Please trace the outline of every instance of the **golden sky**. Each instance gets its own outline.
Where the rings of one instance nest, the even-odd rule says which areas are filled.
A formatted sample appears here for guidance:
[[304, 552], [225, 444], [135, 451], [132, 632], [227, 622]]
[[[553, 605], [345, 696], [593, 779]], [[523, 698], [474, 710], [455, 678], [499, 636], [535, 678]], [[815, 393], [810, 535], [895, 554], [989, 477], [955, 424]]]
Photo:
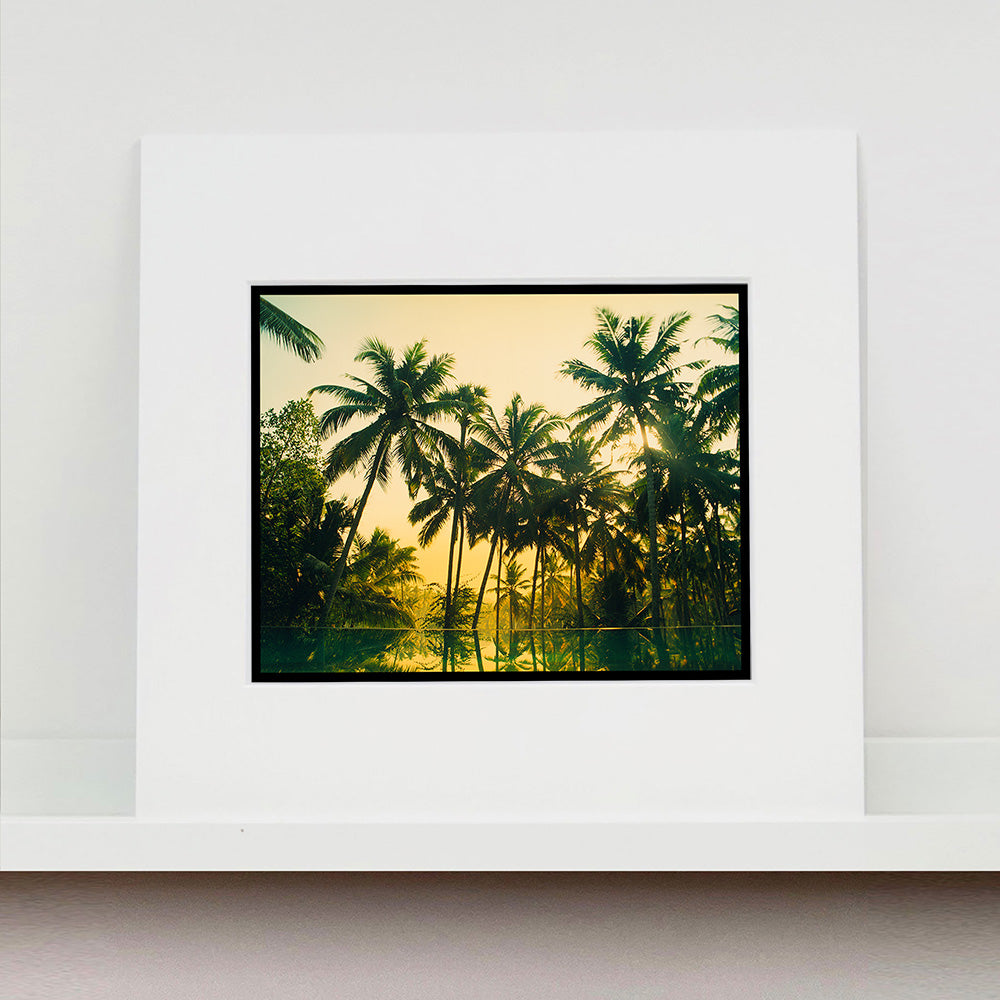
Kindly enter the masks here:
[[[558, 371], [564, 361], [575, 356], [593, 362], [585, 341], [595, 328], [595, 309], [605, 306], [624, 316], [652, 315], [657, 322], [676, 312], [688, 311], [692, 317], [684, 330], [682, 360], [706, 359], [717, 363], [723, 357], [714, 344], [694, 342], [712, 332], [711, 314], [738, 303], [736, 294], [503, 294], [345, 295], [327, 294], [267, 295], [268, 299], [319, 335], [326, 345], [321, 359], [310, 365], [263, 337], [261, 341], [260, 412], [301, 397], [317, 384], [342, 384], [344, 374], [369, 375], [354, 359], [362, 339], [375, 335], [397, 351], [424, 338], [430, 354], [450, 353], [455, 356], [455, 380], [485, 385], [490, 391], [489, 402], [499, 415], [516, 391], [528, 403], [539, 402], [564, 417], [592, 397]], [[368, 499], [359, 530], [367, 536], [378, 525], [408, 545], [416, 545], [419, 526], [410, 526], [407, 517], [411, 505], [404, 485], [396, 474], [385, 491], [376, 486]], [[429, 547], [419, 552], [420, 570], [427, 582], [445, 583], [449, 535], [446, 527]], [[478, 588], [489, 548], [487, 540], [463, 555], [462, 581]], [[331, 486], [330, 495], [359, 496], [364, 488], [363, 474], [343, 477]], [[312, 398], [317, 414], [335, 404], [333, 397], [318, 394]], [[355, 422], [337, 434], [341, 438], [363, 425]], [[531, 555], [519, 557], [530, 575]]]

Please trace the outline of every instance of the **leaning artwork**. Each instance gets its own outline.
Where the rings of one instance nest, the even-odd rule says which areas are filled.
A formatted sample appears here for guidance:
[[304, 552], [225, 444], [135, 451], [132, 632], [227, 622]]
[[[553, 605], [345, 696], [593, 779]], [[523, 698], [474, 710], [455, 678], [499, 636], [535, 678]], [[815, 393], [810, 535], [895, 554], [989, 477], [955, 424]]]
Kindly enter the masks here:
[[253, 681], [500, 681], [750, 678], [746, 284], [569, 284], [508, 286], [261, 286], [252, 288], [253, 418]]

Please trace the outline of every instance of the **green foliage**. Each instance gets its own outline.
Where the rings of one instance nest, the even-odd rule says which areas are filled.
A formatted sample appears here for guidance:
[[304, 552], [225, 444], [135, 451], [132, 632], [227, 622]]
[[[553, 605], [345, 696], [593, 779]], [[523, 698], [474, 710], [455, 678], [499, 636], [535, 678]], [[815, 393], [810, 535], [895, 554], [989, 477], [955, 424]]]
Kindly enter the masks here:
[[[739, 392], [740, 378], [739, 363], [710, 367], [701, 377], [697, 390], [697, 398], [702, 401], [705, 421], [716, 439], [721, 439], [737, 429], [739, 420]], [[736, 307], [725, 307], [723, 312], [708, 317], [715, 322], [714, 329], [716, 336], [707, 338], [728, 353], [738, 357], [740, 350], [740, 313]]]
[[633, 628], [644, 624], [646, 608], [638, 600], [626, 574], [618, 570], [613, 570], [604, 575], [598, 576], [594, 584], [588, 608], [587, 627], [610, 628]]
[[422, 622], [422, 627], [430, 629], [440, 629], [449, 628], [457, 630], [470, 630], [476, 601], [476, 591], [469, 587], [460, 586], [455, 591], [452, 597], [453, 605], [453, 617], [450, 625], [445, 625], [445, 594], [438, 592], [432, 599], [429, 605], [428, 611]]
[[317, 418], [308, 399], [291, 400], [277, 413], [273, 408], [261, 416], [259, 457], [262, 497], [269, 500], [272, 491], [287, 503], [292, 499], [305, 496], [316, 486], [320, 446]]
[[[369, 538], [358, 536], [354, 555], [348, 565], [342, 584], [331, 603], [327, 625], [358, 627], [370, 626], [410, 628], [416, 624], [405, 597], [405, 587], [422, 579], [416, 568], [416, 547], [403, 545], [382, 529], [376, 527]], [[333, 571], [327, 567], [326, 587], [333, 581]]]
[[324, 346], [322, 340], [312, 331], [264, 298], [259, 299], [259, 322], [261, 334], [269, 336], [276, 342], [305, 361], [309, 362], [319, 359]]
[[392, 349], [376, 338], [368, 338], [354, 360], [366, 363], [372, 369], [371, 381], [352, 375], [346, 376], [353, 385], [318, 385], [309, 392], [331, 395], [340, 403], [321, 414], [319, 426], [321, 436], [325, 438], [358, 419], [370, 421], [365, 426], [339, 441], [329, 452], [325, 471], [331, 482], [360, 466], [367, 466], [369, 474], [383, 485], [387, 483], [394, 463], [399, 467], [412, 497], [416, 495], [428, 462], [427, 457], [441, 442], [442, 434], [432, 423], [451, 412], [452, 403], [440, 397], [451, 375], [454, 360], [451, 355], [428, 356], [425, 341], [407, 347], [398, 363]]
[[652, 338], [652, 317], [631, 317], [625, 320], [607, 309], [598, 309], [598, 326], [587, 342], [597, 360], [596, 366], [577, 359], [566, 361], [561, 372], [596, 394], [596, 400], [579, 408], [573, 415], [578, 421], [575, 429], [582, 434], [607, 425], [599, 440], [601, 446], [648, 427], [651, 422], [650, 407], [653, 402], [679, 402], [690, 389], [690, 384], [680, 377], [691, 365], [677, 365], [677, 356], [682, 349], [678, 336], [690, 319], [689, 313], [676, 313], [661, 324]]
[[307, 555], [325, 559], [338, 544], [343, 508], [338, 504], [328, 505], [325, 500], [326, 484], [319, 465], [320, 446], [317, 421], [309, 400], [291, 400], [279, 412], [272, 409], [262, 415], [260, 426], [259, 473], [260, 492], [258, 530], [261, 603], [264, 625], [305, 624], [316, 597], [316, 589], [305, 566]]
[[527, 599], [524, 592], [529, 582], [525, 572], [515, 559], [509, 559], [506, 565], [501, 590], [501, 610], [506, 607], [508, 615], [508, 628], [513, 629], [527, 607]]

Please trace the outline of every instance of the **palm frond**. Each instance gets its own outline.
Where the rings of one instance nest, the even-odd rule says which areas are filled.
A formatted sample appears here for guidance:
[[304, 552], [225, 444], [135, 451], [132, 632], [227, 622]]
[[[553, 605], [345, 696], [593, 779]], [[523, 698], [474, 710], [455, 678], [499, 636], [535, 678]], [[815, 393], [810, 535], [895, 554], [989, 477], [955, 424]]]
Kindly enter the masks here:
[[347, 472], [355, 469], [360, 465], [374, 457], [387, 430], [384, 420], [378, 420], [373, 423], [356, 431], [333, 446], [328, 454], [325, 469], [327, 480], [331, 483]]
[[359, 407], [355, 405], [343, 405], [326, 410], [319, 418], [318, 430], [321, 441], [332, 435], [357, 417], [373, 415], [379, 411], [373, 407]]
[[[432, 542], [449, 520], [451, 510], [450, 506], [445, 505], [432, 512], [427, 516], [419, 534], [418, 540], [421, 547], [425, 547]], [[416, 508], [411, 513], [411, 523], [417, 523], [412, 518]], [[425, 518], [418, 518], [419, 521]]]
[[261, 296], [259, 302], [259, 322], [260, 332], [270, 337], [276, 342], [295, 354], [304, 361], [311, 362], [316, 360], [321, 356], [324, 345], [318, 335], [285, 312]]

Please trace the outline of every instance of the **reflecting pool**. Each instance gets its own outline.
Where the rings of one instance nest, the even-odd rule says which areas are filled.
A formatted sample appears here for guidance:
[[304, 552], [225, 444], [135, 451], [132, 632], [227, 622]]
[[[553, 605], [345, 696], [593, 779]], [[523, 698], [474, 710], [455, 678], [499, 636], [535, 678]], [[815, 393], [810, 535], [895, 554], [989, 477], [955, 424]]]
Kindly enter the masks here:
[[508, 675], [641, 672], [660, 673], [740, 672], [742, 668], [741, 627], [708, 625], [682, 628], [564, 629], [466, 630], [362, 628], [263, 627], [260, 631], [260, 674], [337, 674], [380, 675], [502, 674]]

